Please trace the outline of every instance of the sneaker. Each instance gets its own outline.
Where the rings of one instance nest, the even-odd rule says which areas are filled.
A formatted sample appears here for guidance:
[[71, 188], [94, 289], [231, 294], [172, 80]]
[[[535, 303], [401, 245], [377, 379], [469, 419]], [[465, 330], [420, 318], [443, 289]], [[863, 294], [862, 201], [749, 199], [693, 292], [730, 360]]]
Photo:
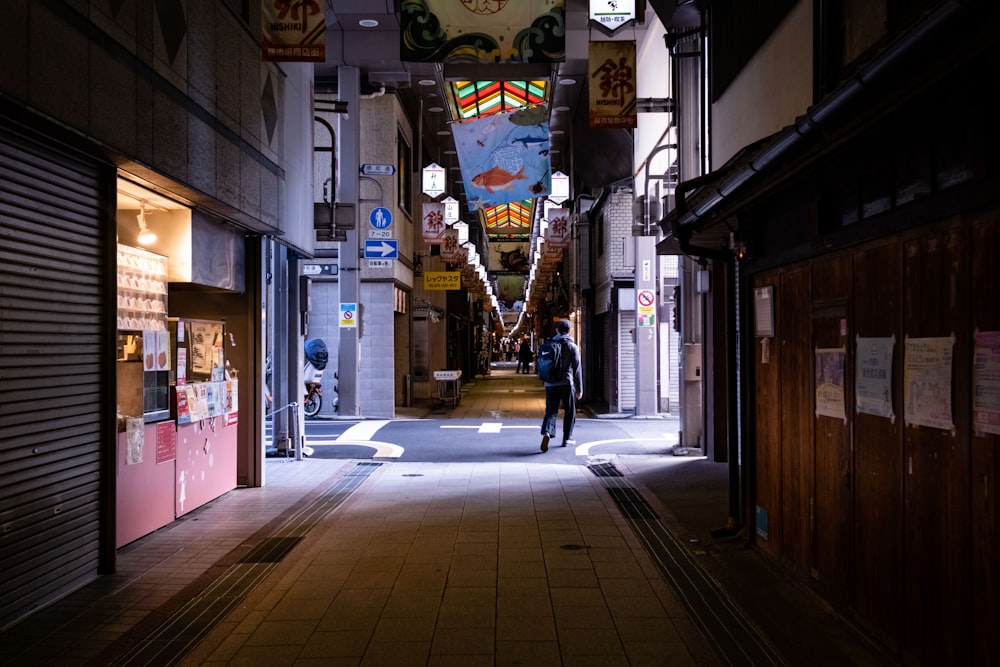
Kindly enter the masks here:
[[543, 453], [548, 451], [548, 443], [551, 438], [547, 435], [543, 435], [540, 448]]
[[567, 439], [569, 440], [564, 440], [561, 445], [563, 447], [570, 446], [574, 446], [576, 445], [576, 441], [572, 439]]

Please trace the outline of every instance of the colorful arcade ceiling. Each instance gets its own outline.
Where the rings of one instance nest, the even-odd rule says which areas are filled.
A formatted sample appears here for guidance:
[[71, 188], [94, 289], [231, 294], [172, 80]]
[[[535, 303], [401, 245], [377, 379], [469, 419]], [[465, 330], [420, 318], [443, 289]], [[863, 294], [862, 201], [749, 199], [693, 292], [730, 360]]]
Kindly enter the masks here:
[[451, 83], [453, 110], [453, 116], [457, 121], [484, 117], [496, 113], [513, 111], [547, 103], [548, 81], [539, 81], [460, 81]]
[[490, 240], [521, 238], [527, 240], [530, 234], [536, 199], [528, 199], [499, 205], [480, 210], [480, 213], [488, 236]]

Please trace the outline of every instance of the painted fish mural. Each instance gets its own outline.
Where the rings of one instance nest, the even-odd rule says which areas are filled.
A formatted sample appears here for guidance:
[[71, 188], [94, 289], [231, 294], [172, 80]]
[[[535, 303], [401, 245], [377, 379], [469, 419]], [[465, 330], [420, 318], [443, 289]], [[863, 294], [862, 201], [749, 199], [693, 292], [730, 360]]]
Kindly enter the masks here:
[[512, 113], [501, 113], [452, 125], [459, 161], [470, 209], [489, 207], [548, 195], [551, 189], [551, 165], [548, 152], [550, 144], [548, 124], [543, 115], [534, 109]]
[[511, 189], [515, 181], [525, 179], [523, 164], [515, 175], [498, 166], [484, 172], [478, 174], [472, 178], [472, 183], [479, 187], [486, 189], [491, 194], [499, 190]]

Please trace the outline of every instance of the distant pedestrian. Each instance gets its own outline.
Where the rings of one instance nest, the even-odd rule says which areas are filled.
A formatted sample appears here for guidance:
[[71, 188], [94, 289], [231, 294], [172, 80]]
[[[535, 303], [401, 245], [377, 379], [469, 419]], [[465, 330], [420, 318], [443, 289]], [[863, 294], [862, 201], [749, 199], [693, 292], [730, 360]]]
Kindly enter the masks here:
[[571, 355], [565, 375], [554, 380], [544, 382], [546, 398], [545, 413], [541, 428], [542, 439], [540, 448], [542, 452], [547, 452], [549, 440], [555, 436], [558, 412], [561, 404], [564, 410], [562, 447], [575, 444], [573, 437], [576, 418], [576, 401], [582, 398], [583, 385], [580, 352], [578, 347], [569, 335], [572, 326], [568, 320], [560, 320], [556, 326], [557, 335], [551, 340], [565, 344], [564, 351]]
[[528, 338], [523, 338], [520, 342], [518, 348], [518, 360], [517, 373], [523, 373], [527, 374], [531, 372], [531, 363], [533, 359], [534, 352]]

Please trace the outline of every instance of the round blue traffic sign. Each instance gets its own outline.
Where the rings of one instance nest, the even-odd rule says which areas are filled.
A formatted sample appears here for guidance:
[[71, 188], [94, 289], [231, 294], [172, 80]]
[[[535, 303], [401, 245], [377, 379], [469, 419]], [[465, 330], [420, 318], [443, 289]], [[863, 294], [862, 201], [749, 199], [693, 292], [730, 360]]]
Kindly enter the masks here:
[[381, 230], [389, 228], [392, 222], [392, 216], [389, 210], [383, 207], [377, 207], [370, 212], [369, 219], [370, 223], [373, 228]]

